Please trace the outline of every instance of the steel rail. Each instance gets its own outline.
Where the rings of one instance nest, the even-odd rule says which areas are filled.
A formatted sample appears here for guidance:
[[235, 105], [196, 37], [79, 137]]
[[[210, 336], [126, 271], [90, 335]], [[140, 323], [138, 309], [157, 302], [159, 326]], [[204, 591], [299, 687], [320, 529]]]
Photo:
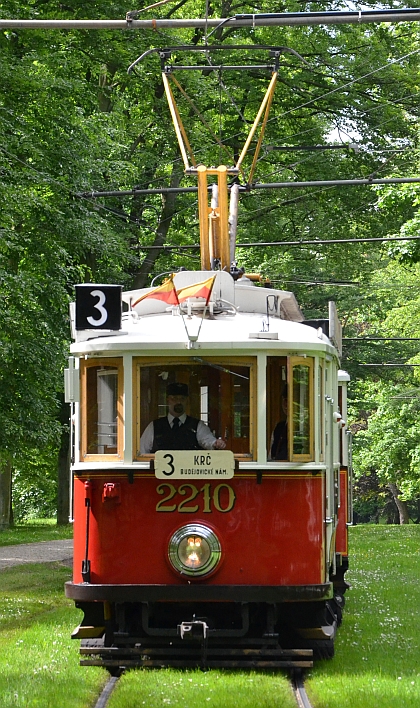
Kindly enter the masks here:
[[125, 19], [80, 20], [12, 19], [0, 19], [0, 29], [87, 29], [134, 30], [157, 30], [161, 28], [200, 28], [205, 30], [221, 26], [230, 27], [300, 26], [321, 25], [379, 23], [384, 22], [420, 22], [420, 8], [409, 8], [400, 10], [376, 10], [311, 12], [251, 14], [240, 14], [225, 18], [185, 19], [171, 19], [167, 18], [142, 20], [132, 19], [137, 13], [128, 13]]
[[97, 701], [94, 708], [106, 708], [109, 699], [119, 679], [122, 674], [116, 676], [110, 676]]
[[294, 671], [291, 677], [292, 688], [299, 708], [312, 708], [312, 704], [310, 702], [305, 689], [304, 684], [302, 672]]

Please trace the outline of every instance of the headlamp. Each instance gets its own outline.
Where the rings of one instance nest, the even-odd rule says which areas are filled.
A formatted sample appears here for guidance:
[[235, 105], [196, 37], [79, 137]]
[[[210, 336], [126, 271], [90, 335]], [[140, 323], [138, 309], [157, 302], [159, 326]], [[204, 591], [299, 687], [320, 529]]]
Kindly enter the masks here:
[[211, 572], [216, 566], [220, 559], [221, 549], [220, 543], [216, 535], [212, 530], [205, 526], [200, 524], [189, 524], [182, 527], [175, 532], [170, 539], [168, 551], [171, 564], [177, 571], [185, 575], [192, 576], [202, 576]]

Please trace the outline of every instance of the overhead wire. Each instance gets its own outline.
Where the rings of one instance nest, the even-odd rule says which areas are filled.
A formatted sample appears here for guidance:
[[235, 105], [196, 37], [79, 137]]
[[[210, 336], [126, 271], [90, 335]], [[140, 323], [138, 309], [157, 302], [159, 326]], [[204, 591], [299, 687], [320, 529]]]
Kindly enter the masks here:
[[[409, 57], [419, 53], [420, 51], [420, 47], [399, 57], [385, 64], [343, 84], [316, 97], [298, 105], [289, 110], [284, 112], [277, 116], [268, 119], [268, 123], [275, 121], [279, 121], [288, 115], [312, 104], [353, 85], [390, 67], [401, 62]], [[237, 137], [240, 137], [241, 133], [237, 133], [230, 136], [227, 140], [231, 140]]]

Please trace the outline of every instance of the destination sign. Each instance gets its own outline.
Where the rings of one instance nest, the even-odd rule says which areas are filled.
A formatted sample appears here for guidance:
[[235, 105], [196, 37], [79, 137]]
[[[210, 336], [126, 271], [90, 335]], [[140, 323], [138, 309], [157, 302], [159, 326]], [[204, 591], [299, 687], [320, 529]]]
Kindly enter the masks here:
[[160, 450], [155, 453], [155, 476], [159, 479], [214, 479], [216, 480], [233, 478], [235, 465], [233, 452], [225, 450], [214, 450], [208, 451]]

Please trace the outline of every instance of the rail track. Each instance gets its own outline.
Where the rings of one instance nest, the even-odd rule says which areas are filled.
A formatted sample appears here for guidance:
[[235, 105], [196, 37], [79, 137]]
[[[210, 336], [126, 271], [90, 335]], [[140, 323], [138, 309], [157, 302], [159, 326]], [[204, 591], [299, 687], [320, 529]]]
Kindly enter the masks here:
[[294, 694], [299, 708], [313, 708], [310, 702], [305, 689], [304, 684], [304, 677], [302, 671], [294, 671], [291, 676], [291, 681]]
[[[303, 672], [295, 670], [291, 674], [291, 684], [298, 708], [313, 708], [310, 702], [304, 687], [304, 681]], [[97, 701], [94, 708], [107, 708], [109, 699], [124, 671], [123, 670], [116, 676], [110, 676]]]
[[106, 708], [110, 697], [113, 691], [123, 672], [116, 676], [110, 676], [97, 701], [94, 708]]

